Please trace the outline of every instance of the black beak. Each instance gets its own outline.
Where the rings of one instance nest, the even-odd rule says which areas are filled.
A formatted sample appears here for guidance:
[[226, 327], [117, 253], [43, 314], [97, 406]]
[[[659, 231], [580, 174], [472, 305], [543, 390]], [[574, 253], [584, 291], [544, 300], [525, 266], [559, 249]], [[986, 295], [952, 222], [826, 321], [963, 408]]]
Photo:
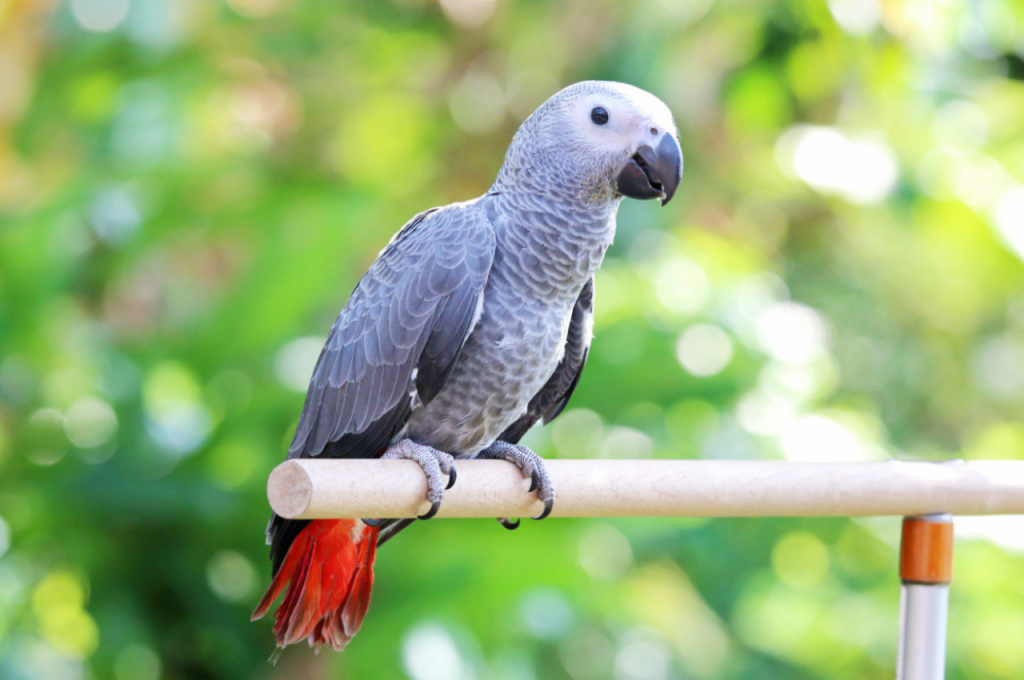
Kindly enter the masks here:
[[663, 206], [672, 199], [680, 182], [683, 165], [683, 156], [678, 142], [672, 134], [665, 134], [655, 149], [647, 145], [641, 146], [621, 170], [616, 179], [616, 188], [619, 193], [630, 198], [643, 199], [660, 198]]

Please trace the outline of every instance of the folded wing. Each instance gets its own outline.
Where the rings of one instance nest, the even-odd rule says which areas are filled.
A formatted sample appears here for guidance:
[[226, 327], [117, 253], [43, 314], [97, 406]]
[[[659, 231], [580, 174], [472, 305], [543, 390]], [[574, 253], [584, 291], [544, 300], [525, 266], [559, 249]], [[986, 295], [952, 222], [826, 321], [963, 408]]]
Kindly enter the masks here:
[[[479, 315], [483, 291], [493, 259], [495, 246], [494, 233], [482, 210], [462, 204], [423, 212], [407, 224], [386, 247], [356, 287], [333, 326], [315, 367], [300, 419], [288, 454], [289, 458], [328, 457], [373, 457], [381, 455], [394, 435], [400, 432], [414, 409], [428, 402], [440, 391]], [[274, 515], [267, 529], [275, 574], [291, 544], [307, 522], [284, 520]]]

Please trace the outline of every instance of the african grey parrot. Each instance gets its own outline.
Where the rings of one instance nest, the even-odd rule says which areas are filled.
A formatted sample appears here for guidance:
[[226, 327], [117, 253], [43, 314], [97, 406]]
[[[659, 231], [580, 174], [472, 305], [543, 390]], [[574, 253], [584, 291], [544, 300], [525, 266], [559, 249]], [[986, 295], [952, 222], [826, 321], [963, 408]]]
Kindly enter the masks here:
[[[548, 422], [562, 412], [580, 377], [591, 342], [594, 275], [615, 235], [617, 207], [623, 197], [670, 201], [681, 179], [683, 160], [672, 115], [660, 99], [635, 87], [615, 82], [585, 81], [562, 89], [537, 109], [516, 132], [493, 187], [478, 199], [423, 211], [398, 232], [361, 279], [334, 324], [317, 363], [288, 457], [411, 458], [427, 475], [430, 509], [420, 519], [432, 518], [456, 477], [455, 458], [493, 458], [513, 461], [532, 482], [545, 507], [538, 520], [550, 514], [555, 496], [542, 459], [517, 441], [538, 421]], [[310, 646], [343, 649], [359, 629], [369, 604], [376, 547], [413, 520], [289, 520], [273, 515], [267, 530], [274, 577], [252, 618], [261, 618], [287, 585], [287, 594], [275, 614], [274, 634], [279, 648], [308, 637]]]

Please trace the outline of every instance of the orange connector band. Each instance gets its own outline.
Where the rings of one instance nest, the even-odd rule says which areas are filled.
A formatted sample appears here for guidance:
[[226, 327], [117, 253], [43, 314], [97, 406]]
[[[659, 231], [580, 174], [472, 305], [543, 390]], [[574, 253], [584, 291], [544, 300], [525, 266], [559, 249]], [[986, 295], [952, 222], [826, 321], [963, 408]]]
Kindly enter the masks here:
[[903, 582], [925, 584], [948, 584], [952, 579], [953, 533], [953, 525], [951, 520], [913, 517], [904, 519], [902, 529], [900, 564], [900, 576]]

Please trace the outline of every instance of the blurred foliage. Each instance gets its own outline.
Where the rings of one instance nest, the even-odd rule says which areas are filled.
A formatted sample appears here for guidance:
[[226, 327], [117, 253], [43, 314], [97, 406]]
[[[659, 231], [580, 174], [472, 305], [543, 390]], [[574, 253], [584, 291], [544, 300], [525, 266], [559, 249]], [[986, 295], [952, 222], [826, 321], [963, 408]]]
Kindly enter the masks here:
[[[266, 475], [285, 453], [315, 353], [347, 293], [394, 230], [418, 210], [479, 195], [489, 186], [516, 125], [559, 86], [587, 78], [626, 80], [660, 95], [677, 114], [687, 165], [681, 193], [668, 209], [627, 201], [620, 210], [620, 235], [599, 277], [595, 350], [570, 411], [528, 440], [544, 454], [567, 457], [735, 457], [809, 460], [1024, 457], [1024, 3], [913, 0], [657, 1], [426, 0], [329, 2], [310, 0], [0, 0], [0, 676], [11, 679], [316, 677], [445, 679], [890, 678], [896, 655], [898, 520], [553, 520], [508, 533], [492, 521], [437, 521], [410, 531], [380, 552], [372, 613], [350, 649], [341, 655], [290, 648], [272, 668], [270, 625], [247, 618], [270, 573], [263, 541]], [[1017, 519], [961, 520], [950, 628], [949, 678], [1017, 678], [1024, 667], [1024, 528]]]

